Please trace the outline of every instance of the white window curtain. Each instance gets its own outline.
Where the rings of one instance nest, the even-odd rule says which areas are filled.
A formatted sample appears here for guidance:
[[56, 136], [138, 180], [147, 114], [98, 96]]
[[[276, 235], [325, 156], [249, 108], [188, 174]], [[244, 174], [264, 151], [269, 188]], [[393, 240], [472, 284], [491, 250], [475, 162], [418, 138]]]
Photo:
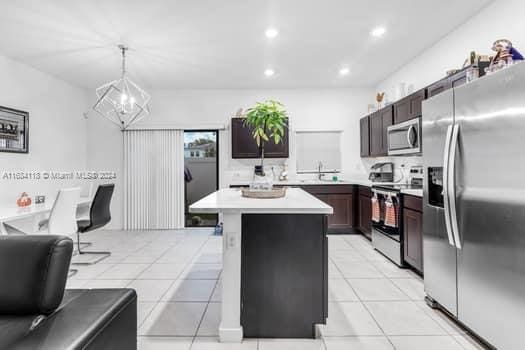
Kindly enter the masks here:
[[124, 156], [125, 182], [124, 201], [125, 205], [124, 216], [124, 223], [125, 229], [176, 229], [184, 227], [184, 145], [183, 130], [129, 130], [124, 132]]

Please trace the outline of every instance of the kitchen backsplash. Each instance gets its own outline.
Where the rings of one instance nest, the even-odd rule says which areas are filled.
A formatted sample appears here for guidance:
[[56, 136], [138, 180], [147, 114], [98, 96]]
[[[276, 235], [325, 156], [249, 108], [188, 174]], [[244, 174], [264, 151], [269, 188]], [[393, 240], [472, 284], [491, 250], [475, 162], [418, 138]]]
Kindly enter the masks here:
[[[411, 166], [422, 165], [422, 156], [402, 157], [397, 156], [394, 157], [362, 158], [360, 166], [353, 171], [349, 171], [338, 174], [340, 179], [349, 180], [358, 180], [367, 179], [372, 165], [381, 162], [390, 162], [394, 163], [394, 174], [396, 182], [404, 182], [408, 181], [408, 172]], [[235, 160], [229, 159], [229, 168], [224, 169], [224, 185], [228, 186], [231, 183], [240, 182], [253, 179], [253, 169], [254, 165], [259, 164], [260, 160]], [[281, 159], [267, 159], [265, 162], [265, 168], [267, 172], [271, 172], [273, 167], [275, 175], [278, 178], [285, 160]], [[296, 174], [294, 164], [289, 164], [289, 179], [302, 179], [315, 178], [317, 174]]]
[[395, 182], [399, 182], [403, 183], [408, 181], [409, 170], [411, 166], [418, 166], [422, 165], [423, 161], [422, 156], [401, 157], [397, 156], [395, 157], [389, 157], [367, 158], [362, 158], [363, 168], [364, 166], [364, 171], [368, 174], [372, 165], [382, 162], [390, 162], [394, 163], [394, 178]]

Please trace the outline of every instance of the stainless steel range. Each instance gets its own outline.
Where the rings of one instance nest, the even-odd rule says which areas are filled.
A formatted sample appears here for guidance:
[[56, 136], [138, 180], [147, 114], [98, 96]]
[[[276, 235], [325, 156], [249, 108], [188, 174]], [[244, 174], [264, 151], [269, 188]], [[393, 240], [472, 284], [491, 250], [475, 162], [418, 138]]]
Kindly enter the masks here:
[[372, 188], [373, 195], [372, 200], [372, 243], [373, 247], [400, 267], [404, 267], [403, 248], [404, 244], [403, 229], [403, 217], [402, 212], [403, 204], [403, 189], [422, 189], [422, 178], [420, 174], [420, 167], [413, 167], [411, 170], [411, 184], [401, 185], [373, 185]]
[[[373, 247], [398, 265], [403, 266], [403, 251], [402, 230], [400, 221], [402, 217], [401, 214], [401, 191], [393, 186], [381, 185], [383, 186], [373, 186], [372, 191], [373, 195], [372, 200], [372, 243]], [[386, 222], [387, 214], [387, 205], [392, 205], [394, 215], [393, 220], [389, 223]]]

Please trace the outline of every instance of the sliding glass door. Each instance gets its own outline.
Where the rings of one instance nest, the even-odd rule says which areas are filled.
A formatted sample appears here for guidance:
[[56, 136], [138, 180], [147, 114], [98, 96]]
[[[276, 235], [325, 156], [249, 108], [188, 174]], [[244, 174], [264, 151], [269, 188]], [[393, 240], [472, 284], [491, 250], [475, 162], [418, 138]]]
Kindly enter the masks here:
[[185, 199], [185, 227], [212, 227], [217, 224], [218, 218], [216, 214], [195, 214], [189, 213], [189, 206], [202, 198], [218, 189], [218, 139], [219, 135], [217, 130], [188, 130], [184, 132], [184, 162], [185, 172], [184, 177]]

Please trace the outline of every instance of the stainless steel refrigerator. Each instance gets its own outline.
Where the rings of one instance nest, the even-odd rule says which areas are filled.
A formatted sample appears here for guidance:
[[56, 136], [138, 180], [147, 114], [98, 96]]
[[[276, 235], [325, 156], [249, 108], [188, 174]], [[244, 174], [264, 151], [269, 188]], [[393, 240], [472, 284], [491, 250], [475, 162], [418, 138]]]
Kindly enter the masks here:
[[423, 215], [424, 281], [428, 304], [444, 308], [461, 322], [497, 349], [525, 349], [525, 62], [470, 83], [444, 92], [423, 102], [424, 211]]

